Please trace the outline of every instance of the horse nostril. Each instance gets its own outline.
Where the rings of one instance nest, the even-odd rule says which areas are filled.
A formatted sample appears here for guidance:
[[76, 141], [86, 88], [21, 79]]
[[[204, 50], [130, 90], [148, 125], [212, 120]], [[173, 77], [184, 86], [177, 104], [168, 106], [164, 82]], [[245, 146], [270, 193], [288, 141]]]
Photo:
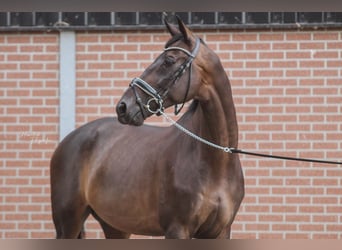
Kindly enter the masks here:
[[118, 115], [124, 115], [126, 113], [127, 109], [127, 107], [125, 103], [124, 102], [120, 102], [122, 103], [119, 103], [117, 107], [117, 111]]

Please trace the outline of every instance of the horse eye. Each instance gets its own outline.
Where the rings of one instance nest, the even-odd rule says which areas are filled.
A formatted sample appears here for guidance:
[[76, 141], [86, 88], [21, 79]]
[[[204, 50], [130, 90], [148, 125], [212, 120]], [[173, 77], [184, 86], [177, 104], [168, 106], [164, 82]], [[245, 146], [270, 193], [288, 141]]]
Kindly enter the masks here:
[[176, 61], [175, 58], [174, 58], [170, 56], [166, 56], [166, 57], [163, 64], [166, 66], [173, 66], [171, 65], [175, 64]]

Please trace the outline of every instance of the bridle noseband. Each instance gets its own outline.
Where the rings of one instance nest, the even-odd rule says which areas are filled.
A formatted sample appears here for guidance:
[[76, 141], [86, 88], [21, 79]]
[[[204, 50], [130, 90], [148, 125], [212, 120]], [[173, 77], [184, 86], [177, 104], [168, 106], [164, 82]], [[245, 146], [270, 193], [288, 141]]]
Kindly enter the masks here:
[[[143, 108], [144, 108], [153, 114], [157, 114], [164, 110], [163, 103], [163, 99], [161, 95], [150, 85], [142, 79], [138, 77], [137, 77], [132, 80], [132, 81], [129, 86], [130, 87], [132, 88], [136, 97], [136, 101], [139, 105], [141, 109], [143, 116], [145, 116]], [[142, 100], [136, 91], [134, 87], [138, 87], [140, 89], [145, 93], [151, 97], [147, 102], [145, 105], [142, 101]], [[156, 103], [158, 107], [154, 110], [152, 108], [150, 104], [153, 102], [154, 102]]]
[[[177, 110], [177, 104], [175, 104], [175, 113], [176, 115], [180, 112], [184, 105], [186, 101], [190, 87], [192, 71], [192, 63], [198, 53], [200, 45], [201, 39], [197, 37], [196, 42], [194, 49], [191, 52], [183, 48], [179, 47], [168, 47], [164, 49], [164, 53], [168, 51], [175, 50], [181, 51], [187, 55], [188, 59], [174, 72], [173, 76], [173, 80], [163, 92], [162, 95], [148, 83], [142, 79], [138, 77], [134, 78], [128, 87], [132, 88], [136, 98], [136, 101], [140, 107], [144, 120], [147, 116], [145, 113], [146, 110], [153, 114], [160, 115], [164, 110], [163, 101], [169, 91], [170, 87], [176, 82], [180, 79], [184, 72], [189, 68], [189, 77], [186, 92], [183, 101], [182, 106]], [[151, 97], [146, 103], [144, 103], [137, 92], [135, 86]], [[154, 108], [152, 107], [154, 102], [157, 106]]]

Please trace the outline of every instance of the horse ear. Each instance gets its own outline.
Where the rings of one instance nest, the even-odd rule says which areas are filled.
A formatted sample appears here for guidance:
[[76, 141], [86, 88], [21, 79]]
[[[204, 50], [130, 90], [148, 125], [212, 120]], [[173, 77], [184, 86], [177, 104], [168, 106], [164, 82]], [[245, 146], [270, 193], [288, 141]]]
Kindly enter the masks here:
[[179, 34], [179, 30], [173, 25], [168, 22], [166, 17], [164, 17], [164, 23], [166, 26], [168, 30], [171, 35], [172, 36], [176, 36], [174, 35]]
[[190, 37], [191, 39], [192, 32], [190, 30], [183, 22], [178, 16], [176, 16], [178, 23], [179, 29], [184, 38], [184, 41], [187, 42], [191, 42], [191, 41]]

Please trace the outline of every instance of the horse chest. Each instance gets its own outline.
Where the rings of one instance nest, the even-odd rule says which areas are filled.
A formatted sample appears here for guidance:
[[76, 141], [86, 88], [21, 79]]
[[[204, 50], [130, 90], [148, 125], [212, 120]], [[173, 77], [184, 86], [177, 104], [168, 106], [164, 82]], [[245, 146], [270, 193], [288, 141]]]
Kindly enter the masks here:
[[169, 188], [164, 188], [161, 190], [169, 190], [165, 193], [161, 192], [161, 211], [160, 218], [162, 218], [161, 225], [165, 228], [176, 221], [187, 226], [192, 235], [206, 236], [209, 237], [216, 237], [223, 229], [232, 218], [233, 212], [233, 205], [228, 193], [226, 192], [224, 184], [217, 184], [213, 186], [194, 181], [196, 176], [185, 178], [184, 177], [180, 180], [176, 181], [175, 185], [165, 185]]
[[215, 197], [216, 201], [215, 205], [211, 206], [211, 209], [205, 213], [204, 219], [200, 225], [196, 233], [197, 237], [207, 237], [214, 238], [218, 236], [221, 232], [233, 218], [233, 204], [228, 196], [223, 194]]

